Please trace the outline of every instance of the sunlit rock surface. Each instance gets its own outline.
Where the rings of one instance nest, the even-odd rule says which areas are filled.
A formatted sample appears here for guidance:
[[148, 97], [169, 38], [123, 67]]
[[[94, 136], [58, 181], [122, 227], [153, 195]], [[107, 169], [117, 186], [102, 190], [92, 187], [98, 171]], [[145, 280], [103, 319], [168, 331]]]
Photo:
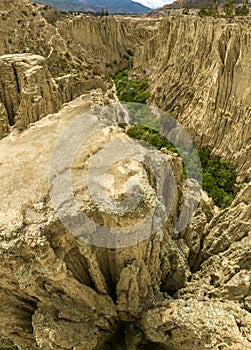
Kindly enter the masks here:
[[[159, 25], [158, 21], [110, 18], [101, 20], [92, 18], [64, 18], [53, 11], [43, 14], [44, 10], [23, 0], [11, 2], [1, 1], [0, 42], [0, 138], [0, 160], [1, 201], [0, 210], [0, 298], [0, 349], [23, 350], [48, 349], [101, 350], [120, 349], [131, 350], [150, 349], [187, 350], [223, 349], [242, 350], [250, 349], [251, 339], [251, 250], [250, 119], [250, 19], [231, 21], [183, 17], [166, 19]], [[124, 228], [137, 223], [151, 212], [154, 202], [160, 203], [154, 218], [158, 223], [162, 217], [162, 201], [158, 202], [158, 186], [154, 180], [163, 177], [165, 165], [169, 164], [175, 177], [176, 186], [167, 186], [169, 196], [174, 198], [171, 213], [155, 234], [141, 242], [125, 248], [109, 249], [91, 245], [71, 233], [61, 222], [53, 207], [49, 193], [48, 172], [53, 151], [59, 137], [74, 120], [95, 107], [105, 106], [116, 101], [113, 84], [105, 74], [121, 69], [132, 63], [135, 51], [133, 74], [150, 77], [151, 103], [175, 113], [199, 145], [211, 146], [214, 152], [237, 164], [239, 192], [229, 208], [220, 211], [204, 193], [191, 222], [182, 232], [175, 231], [175, 224], [183, 206], [186, 189], [181, 158], [170, 152], [149, 150], [158, 170], [155, 177], [139, 162], [128, 159], [119, 161], [108, 169], [105, 180], [105, 190], [118, 205], [126, 199], [127, 192], [142, 194], [142, 201], [136, 211], [132, 206], [130, 215], [124, 216], [115, 211], [108, 211], [94, 201], [88, 190], [87, 173], [93, 159], [106, 144], [128, 138], [119, 126], [104, 127], [85, 142], [72, 163], [72, 181], [75, 197], [80, 207], [95, 224]]]

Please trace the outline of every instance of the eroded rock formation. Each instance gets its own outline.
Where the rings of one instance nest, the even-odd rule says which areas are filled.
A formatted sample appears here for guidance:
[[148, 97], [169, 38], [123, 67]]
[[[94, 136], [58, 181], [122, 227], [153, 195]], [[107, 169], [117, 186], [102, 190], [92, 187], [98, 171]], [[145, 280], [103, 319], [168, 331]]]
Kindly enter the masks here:
[[105, 91], [110, 88], [111, 81], [106, 78], [108, 74], [124, 68], [131, 64], [135, 50], [144, 41], [153, 35], [156, 21], [150, 20], [126, 19], [120, 21], [113, 17], [105, 18], [98, 20], [91, 16], [65, 16], [55, 11], [43, 6], [30, 3], [26, 0], [10, 2], [2, 1], [0, 5], [0, 56], [2, 77], [0, 91], [0, 138], [7, 134], [11, 126], [18, 122], [17, 127], [25, 128], [28, 124], [47, 114], [56, 112], [63, 104], [92, 89], [101, 88]]
[[158, 34], [148, 41], [137, 53], [134, 60], [135, 69], [150, 77], [150, 82], [149, 86], [152, 94], [150, 102], [165, 110], [170, 110], [177, 116], [179, 121], [189, 130], [198, 146], [208, 146], [214, 153], [224, 157], [237, 165], [242, 175], [242, 181], [250, 181], [250, 161], [251, 157], [250, 142], [251, 97], [250, 85], [251, 73], [249, 44], [251, 39], [250, 26], [250, 19], [237, 20], [233, 21], [224, 19], [213, 19], [209, 20], [197, 17], [189, 17], [189, 21], [183, 16], [167, 18], [163, 20]]
[[[0, 65], [6, 70], [1, 77], [0, 132], [7, 133], [9, 125], [24, 119], [26, 125], [38, 119], [40, 115], [54, 112], [77, 94], [87, 93], [66, 104], [57, 114], [45, 116], [25, 129], [17, 128], [0, 141], [0, 177], [1, 181], [0, 238], [1, 275], [0, 284], [1, 307], [0, 312], [0, 349], [25, 350], [46, 349], [103, 350], [116, 349], [135, 350], [146, 349], [197, 350], [250, 349], [251, 339], [251, 255], [250, 152], [250, 94], [249, 87], [250, 67], [248, 46], [250, 31], [246, 23], [186, 17], [167, 19], [162, 22], [157, 32], [152, 22], [111, 19], [63, 19], [53, 12], [48, 23], [38, 9], [34, 10], [40, 24], [40, 41], [34, 41], [36, 24], [30, 21], [23, 23], [25, 32], [30, 26], [25, 43], [31, 53], [25, 53], [18, 33], [13, 34], [13, 46], [2, 40]], [[182, 160], [174, 153], [153, 151], [157, 168], [156, 179], [164, 170], [167, 162], [172, 168], [177, 184], [169, 190], [174, 199], [171, 214], [157, 232], [148, 239], [126, 248], [109, 249], [91, 245], [78, 238], [66, 229], [55, 212], [49, 195], [48, 170], [52, 153], [58, 138], [76, 117], [95, 107], [116, 101], [113, 88], [98, 74], [112, 71], [113, 67], [105, 67], [105, 63], [114, 64], [115, 69], [122, 68], [134, 57], [130, 50], [139, 50], [135, 57], [135, 75], [149, 76], [152, 95], [150, 103], [175, 112], [199, 144], [211, 146], [215, 152], [236, 163], [239, 173], [239, 191], [231, 206], [221, 211], [212, 205], [211, 200], [204, 194], [189, 226], [178, 234], [174, 228], [184, 201], [186, 186], [182, 172]], [[86, 177], [88, 167], [96, 154], [107, 144], [127, 137], [120, 127], [106, 127], [85, 142], [73, 164], [74, 191], [83, 211], [97, 223], [113, 226], [131, 226], [146, 216], [159, 189], [151, 173], [140, 164], [121, 161], [108, 170], [107, 190], [116, 201], [123, 197], [123, 184], [131, 177], [136, 178], [149, 195], [144, 197], [141, 209], [121, 219], [118, 214], [104, 211], [89, 195]], [[14, 6], [3, 0], [3, 14], [9, 22], [12, 10], [23, 18], [34, 7], [23, 0]], [[60, 55], [67, 49], [73, 66], [59, 67]], [[91, 37], [101, 30], [98, 45], [91, 45]], [[82, 63], [86, 68], [82, 72], [77, 72]], [[162, 214], [161, 210], [156, 213], [156, 221]], [[123, 56], [126, 52], [131, 58], [123, 60]], [[86, 39], [79, 33], [86, 30]], [[86, 92], [100, 85], [101, 89]], [[141, 49], [138, 42], [145, 40]], [[105, 28], [110, 29], [104, 37]], [[87, 71], [88, 64], [94, 65]]]

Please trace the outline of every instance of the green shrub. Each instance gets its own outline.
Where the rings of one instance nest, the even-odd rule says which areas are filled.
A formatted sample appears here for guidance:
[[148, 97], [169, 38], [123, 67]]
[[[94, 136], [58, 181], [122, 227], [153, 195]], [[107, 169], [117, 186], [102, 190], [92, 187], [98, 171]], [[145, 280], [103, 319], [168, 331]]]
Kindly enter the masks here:
[[220, 157], [212, 155], [209, 149], [206, 148], [198, 149], [197, 150], [200, 160], [201, 165], [197, 163], [197, 157], [194, 157], [193, 154], [189, 157], [188, 163], [185, 170], [189, 172], [189, 177], [198, 178], [200, 174], [200, 166], [202, 170], [202, 186], [203, 188], [213, 200], [215, 204], [219, 207], [223, 209], [229, 206], [232, 202], [234, 198], [234, 187], [236, 180], [236, 172], [234, 167], [230, 164], [220, 158]]
[[173, 152], [177, 153], [177, 149], [170, 143], [163, 138], [158, 132], [148, 127], [139, 125], [135, 125], [131, 127], [130, 127], [127, 131], [128, 136], [134, 139], [138, 139], [146, 142], [154, 147], [159, 150], [162, 148], [165, 148], [172, 151]]
[[200, 7], [200, 9], [198, 13], [199, 16], [215, 16], [217, 14], [212, 4], [211, 4], [207, 6], [206, 6], [203, 4], [201, 4]]
[[248, 7], [245, 3], [241, 6], [239, 6], [235, 8], [235, 15], [240, 16], [247, 16], [249, 13], [249, 9]]
[[235, 13], [235, 8], [234, 6], [235, 0], [227, 0], [224, 5], [224, 10], [227, 17], [233, 17]]
[[146, 100], [150, 97], [150, 93], [147, 90], [148, 83], [147, 79], [139, 80], [130, 80], [128, 77], [128, 70], [123, 70], [125, 71], [120, 71], [115, 74], [112, 78], [115, 84], [117, 92], [117, 95], [120, 101], [125, 102], [146, 103]]
[[208, 192], [209, 196], [211, 197], [216, 205], [222, 209], [228, 207], [232, 202], [234, 198], [234, 188], [236, 180], [236, 173], [235, 169], [232, 165], [216, 156], [212, 156], [209, 150], [204, 148], [205, 149], [199, 149], [198, 152], [201, 160], [203, 175], [203, 189]]

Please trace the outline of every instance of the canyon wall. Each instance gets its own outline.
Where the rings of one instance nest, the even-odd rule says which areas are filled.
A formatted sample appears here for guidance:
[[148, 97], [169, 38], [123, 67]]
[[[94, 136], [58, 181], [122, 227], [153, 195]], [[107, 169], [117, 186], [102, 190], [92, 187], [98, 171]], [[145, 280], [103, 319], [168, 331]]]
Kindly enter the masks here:
[[158, 28], [159, 22], [151, 19], [127, 18], [118, 18], [110, 16], [106, 16], [98, 20], [94, 17], [90, 16], [76, 16], [72, 19], [58, 22], [57, 26], [60, 34], [70, 43], [76, 43], [85, 49], [90, 54], [91, 54], [100, 70], [114, 73], [119, 70], [127, 68], [132, 65], [132, 62], [135, 51], [146, 41], [154, 35]]
[[[91, 16], [77, 16], [63, 15], [47, 7], [30, 3], [26, 0], [10, 2], [2, 1], [0, 5], [0, 62], [2, 75], [1, 79], [0, 96], [1, 109], [0, 138], [8, 134], [10, 127], [17, 123], [16, 127], [23, 128], [47, 114], [56, 112], [63, 104], [92, 89], [101, 88], [107, 91], [111, 86], [111, 82], [106, 75], [132, 65], [132, 60], [136, 47], [153, 35], [157, 21], [151, 20], [140, 21], [136, 19], [131, 20], [127, 18], [120, 21], [113, 17], [98, 19]], [[13, 99], [15, 107], [11, 108]], [[38, 55], [40, 56], [38, 64]]]
[[250, 145], [251, 125], [251, 90], [250, 86], [251, 76], [251, 53], [249, 49], [251, 41], [250, 19], [221, 19], [179, 16], [166, 18], [162, 21], [157, 35], [150, 39], [136, 54], [134, 61], [135, 73], [149, 78], [149, 88], [151, 92], [150, 103], [174, 114], [187, 129], [193, 137], [199, 147], [208, 146], [216, 154], [226, 158], [238, 167], [243, 182], [250, 181], [251, 153]]

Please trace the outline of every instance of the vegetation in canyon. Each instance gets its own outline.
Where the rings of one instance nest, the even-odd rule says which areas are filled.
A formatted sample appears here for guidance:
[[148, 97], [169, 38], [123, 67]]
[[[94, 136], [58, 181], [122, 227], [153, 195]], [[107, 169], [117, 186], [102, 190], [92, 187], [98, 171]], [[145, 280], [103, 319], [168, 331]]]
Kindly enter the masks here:
[[[215, 204], [219, 207], [223, 209], [230, 206], [235, 196], [234, 189], [236, 181], [236, 171], [234, 166], [228, 162], [225, 161], [219, 157], [212, 154], [208, 148], [198, 148], [197, 151], [199, 155], [201, 163], [203, 184], [203, 188], [213, 200]], [[194, 167], [193, 162], [189, 166], [197, 170], [197, 166]]]
[[147, 92], [147, 87], [148, 83], [147, 79], [139, 80], [133, 80], [128, 77], [129, 70], [124, 70], [116, 73], [112, 78], [116, 86], [117, 95], [120, 101], [122, 102], [126, 102], [145, 103], [150, 96], [150, 94], [148, 90]]
[[[154, 127], [152, 118], [147, 119], [149, 111], [150, 110], [146, 107], [137, 108], [137, 106], [130, 105], [131, 102], [138, 103], [146, 103], [148, 98], [150, 97], [150, 93], [147, 89], [148, 83], [148, 79], [138, 80], [133, 80], [128, 78], [129, 69], [118, 72], [112, 77], [116, 87], [117, 96], [121, 102], [128, 103], [128, 109], [133, 123], [134, 119], [138, 125], [134, 125], [127, 129], [128, 136], [134, 139], [138, 139], [146, 142], [159, 150], [162, 148], [166, 148], [166, 149], [176, 153], [180, 153], [180, 150], [175, 147], [163, 137], [160, 134]], [[201, 163], [202, 175], [203, 183], [202, 181], [203, 188], [213, 200], [214, 204], [223, 209], [230, 206], [234, 198], [234, 188], [236, 180], [236, 172], [234, 166], [217, 156], [212, 155], [208, 148], [198, 148], [197, 150]], [[192, 153], [188, 163], [187, 168], [192, 177], [196, 179], [200, 175], [198, 170], [200, 166], [195, 160]], [[151, 123], [153, 128], [149, 127]]]
[[[212, 155], [209, 149], [205, 148], [198, 148], [197, 151], [199, 155], [201, 164], [203, 184], [202, 182], [203, 188], [213, 200], [214, 204], [223, 209], [230, 206], [234, 198], [234, 188], [236, 180], [236, 172], [234, 166], [223, 160], [219, 157]], [[139, 125], [134, 125], [127, 130], [128, 136], [135, 139], [139, 139], [148, 143], [157, 149], [165, 148], [175, 153], [179, 153], [179, 150], [174, 147], [171, 143], [166, 140], [156, 131], [147, 127]], [[195, 162], [193, 155], [192, 155], [187, 167], [190, 173], [195, 178], [199, 177], [198, 170], [200, 165]]]

